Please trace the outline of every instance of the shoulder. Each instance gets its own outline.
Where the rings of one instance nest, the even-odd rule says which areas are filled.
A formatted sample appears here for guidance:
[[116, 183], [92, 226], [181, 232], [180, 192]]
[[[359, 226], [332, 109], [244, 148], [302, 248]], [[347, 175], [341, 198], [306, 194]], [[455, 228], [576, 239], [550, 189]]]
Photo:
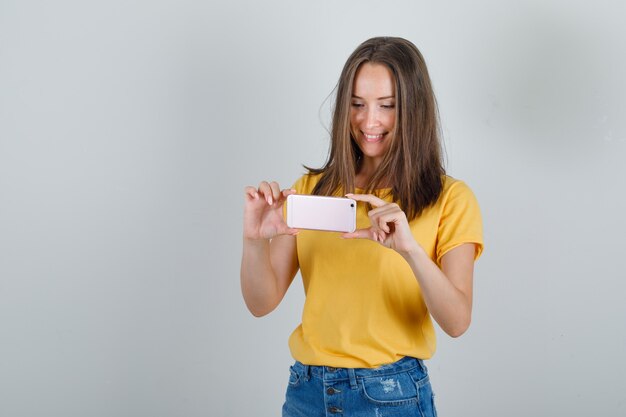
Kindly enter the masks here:
[[322, 175], [323, 174], [304, 174], [293, 184], [292, 188], [294, 188], [298, 194], [311, 194], [315, 186], [319, 181]]
[[453, 214], [461, 215], [464, 217], [480, 217], [480, 210], [478, 202], [473, 191], [464, 181], [445, 175], [444, 180], [443, 189], [437, 203], [440, 218], [446, 218]]
[[482, 217], [478, 202], [471, 188], [463, 181], [447, 176], [444, 179], [444, 189], [439, 201], [437, 260], [440, 264], [442, 256], [449, 250], [463, 243], [474, 243], [476, 247], [475, 260], [479, 257], [483, 249]]
[[443, 175], [443, 188], [440, 200], [446, 201], [450, 199], [463, 198], [475, 198], [474, 194], [471, 188], [463, 181], [452, 177], [448, 175]]

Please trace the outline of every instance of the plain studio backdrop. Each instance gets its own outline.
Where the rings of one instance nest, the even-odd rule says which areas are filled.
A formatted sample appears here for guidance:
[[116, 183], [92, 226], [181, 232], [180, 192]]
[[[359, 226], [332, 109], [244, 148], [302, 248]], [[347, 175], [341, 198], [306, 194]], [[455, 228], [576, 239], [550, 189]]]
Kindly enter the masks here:
[[467, 182], [477, 195], [484, 217], [485, 253], [476, 266], [473, 324], [464, 336], [453, 340], [438, 329], [438, 352], [428, 364], [441, 416], [626, 416], [623, 376], [626, 372], [626, 275], [624, 271], [626, 193], [626, 34], [624, 2], [520, 1], [308, 1], [45, 1], [0, 0], [0, 416], [279, 416], [292, 360], [286, 340], [300, 320], [304, 292], [299, 274], [280, 307], [266, 318], [254, 319], [242, 301], [239, 280], [244, 186], [274, 179], [287, 188], [304, 172], [302, 164], [321, 166], [327, 156], [331, 94], [345, 60], [359, 43], [375, 35], [402, 36], [414, 42], [426, 58], [440, 107], [449, 174]]

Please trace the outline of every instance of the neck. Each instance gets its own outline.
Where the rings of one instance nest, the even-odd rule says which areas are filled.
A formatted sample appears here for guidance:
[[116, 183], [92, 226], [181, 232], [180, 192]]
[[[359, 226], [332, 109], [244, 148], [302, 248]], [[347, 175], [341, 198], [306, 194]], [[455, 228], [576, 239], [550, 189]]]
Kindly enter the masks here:
[[[364, 157], [361, 161], [358, 168], [355, 179], [355, 183], [356, 187], [361, 188], [366, 188], [369, 182], [375, 173], [378, 169], [382, 161], [382, 158], [376, 158], [378, 159]], [[383, 184], [385, 187], [386, 185], [384, 182]]]

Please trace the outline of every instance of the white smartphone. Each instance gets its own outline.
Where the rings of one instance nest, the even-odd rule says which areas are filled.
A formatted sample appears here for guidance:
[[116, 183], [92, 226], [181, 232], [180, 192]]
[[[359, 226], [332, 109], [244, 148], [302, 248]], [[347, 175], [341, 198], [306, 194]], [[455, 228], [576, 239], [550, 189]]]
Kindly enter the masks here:
[[292, 228], [345, 232], [353, 232], [356, 228], [356, 201], [350, 198], [292, 194], [287, 197], [287, 225]]

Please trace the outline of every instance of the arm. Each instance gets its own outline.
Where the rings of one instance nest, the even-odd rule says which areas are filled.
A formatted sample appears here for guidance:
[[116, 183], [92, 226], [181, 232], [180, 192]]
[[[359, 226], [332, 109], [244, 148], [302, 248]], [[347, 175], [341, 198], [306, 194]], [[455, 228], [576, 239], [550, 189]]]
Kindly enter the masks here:
[[250, 312], [256, 317], [260, 317], [269, 313], [275, 309], [283, 298], [294, 277], [298, 270], [298, 263], [296, 253], [296, 236], [277, 236], [271, 240], [263, 239], [256, 240], [244, 238], [240, 278], [243, 297]]
[[442, 258], [442, 266], [441, 270], [418, 244], [414, 251], [402, 254], [410, 266], [420, 286], [426, 304], [432, 316], [442, 329], [450, 336], [457, 337], [463, 334], [469, 327], [471, 320], [473, 276], [475, 245], [471, 243], [465, 243], [447, 252]]
[[440, 269], [413, 237], [405, 214], [397, 204], [386, 202], [372, 195], [347, 194], [350, 198], [371, 203], [375, 208], [368, 213], [372, 226], [366, 229], [361, 229], [351, 233], [344, 234], [343, 238], [366, 238], [376, 241], [400, 254], [409, 264], [420, 286], [424, 300], [432, 317], [447, 334], [453, 337], [458, 337], [466, 331], [471, 321], [473, 273], [475, 249], [475, 244], [467, 243], [450, 250], [442, 257]]
[[242, 294], [247, 307], [254, 316], [259, 317], [267, 314], [274, 310], [283, 298], [298, 269], [298, 263], [296, 253], [296, 238], [297, 230], [287, 227], [283, 219], [282, 208], [287, 196], [294, 193], [293, 189], [281, 191], [277, 183], [262, 182], [257, 189], [253, 187], [246, 187], [245, 194], [243, 249], [240, 276]]

